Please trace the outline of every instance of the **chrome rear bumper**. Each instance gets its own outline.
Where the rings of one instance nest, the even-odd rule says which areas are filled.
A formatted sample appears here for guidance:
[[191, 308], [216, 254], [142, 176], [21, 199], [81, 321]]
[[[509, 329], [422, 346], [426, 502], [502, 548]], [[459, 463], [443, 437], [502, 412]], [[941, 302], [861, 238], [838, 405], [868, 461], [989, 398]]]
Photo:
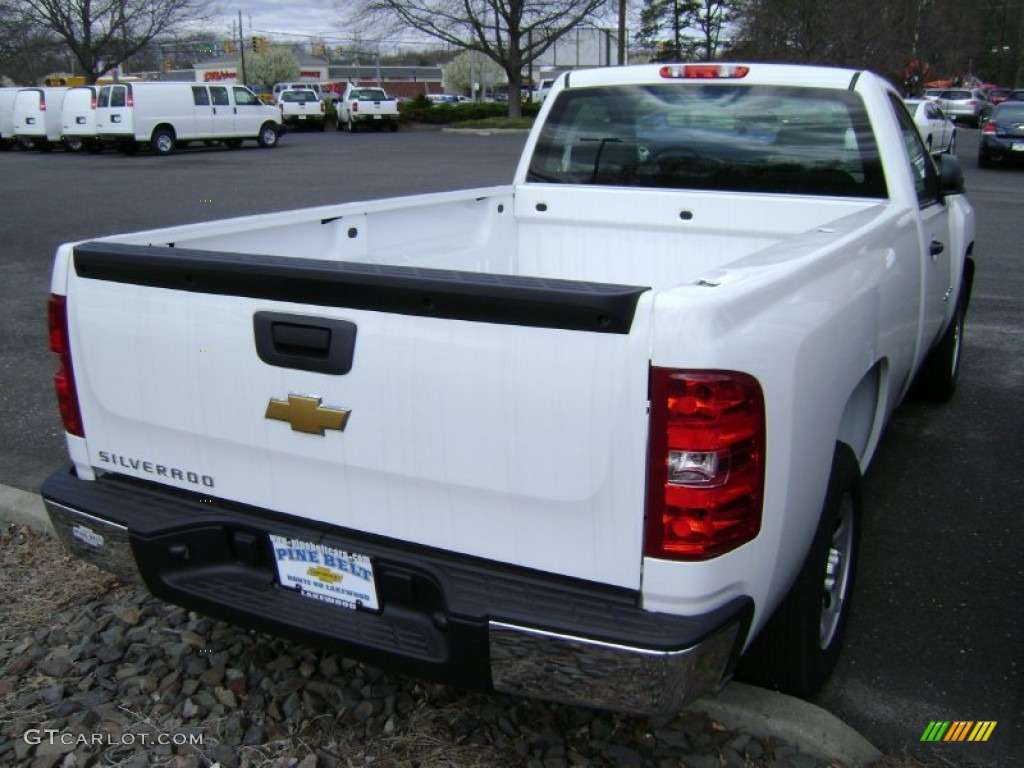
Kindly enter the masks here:
[[51, 500], [43, 500], [56, 533], [67, 550], [76, 556], [127, 581], [142, 582], [130, 544], [127, 528], [70, 508]]
[[492, 679], [495, 690], [505, 693], [548, 699], [570, 704], [647, 714], [676, 711], [695, 698], [718, 689], [731, 666], [740, 624], [738, 620], [693, 646], [673, 651], [657, 651], [537, 630], [498, 622], [488, 623]]

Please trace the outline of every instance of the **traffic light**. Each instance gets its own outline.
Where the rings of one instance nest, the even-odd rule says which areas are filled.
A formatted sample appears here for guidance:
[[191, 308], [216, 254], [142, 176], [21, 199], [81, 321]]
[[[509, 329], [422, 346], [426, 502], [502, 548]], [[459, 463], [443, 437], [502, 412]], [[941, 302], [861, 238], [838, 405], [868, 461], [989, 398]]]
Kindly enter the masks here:
[[267, 48], [267, 37], [260, 35], [252, 35], [252, 46], [254, 51], [260, 53], [266, 52]]
[[320, 43], [314, 43], [312, 46], [312, 55], [319, 57], [325, 57], [326, 53], [324, 44]]
[[234, 45], [233, 41], [229, 40], [224, 43], [223, 49], [225, 53], [229, 54], [233, 53], [234, 49]]
[[163, 63], [163, 67], [164, 71], [171, 71], [173, 68], [173, 61], [169, 59], [165, 59]]

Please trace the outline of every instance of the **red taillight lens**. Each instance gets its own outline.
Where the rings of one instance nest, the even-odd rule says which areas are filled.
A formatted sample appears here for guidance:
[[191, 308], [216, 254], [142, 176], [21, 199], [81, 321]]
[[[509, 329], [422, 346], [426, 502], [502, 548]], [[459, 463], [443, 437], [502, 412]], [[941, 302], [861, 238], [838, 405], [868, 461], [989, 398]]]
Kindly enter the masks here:
[[54, 377], [54, 383], [60, 412], [65, 429], [68, 433], [84, 438], [84, 432], [75, 384], [71, 358], [67, 317], [66, 300], [65, 296], [51, 295], [48, 305], [49, 345], [51, 350], [59, 356], [60, 366]]
[[41, 111], [46, 111], [46, 101], [44, 92], [40, 92], [40, 96], [39, 109]]
[[351, 101], [351, 111], [354, 112], [358, 112], [358, 102], [353, 101], [352, 103]]
[[688, 64], [684, 65], [665, 65], [660, 70], [661, 78], [682, 79], [737, 79], [745, 77], [749, 71], [749, 67], [745, 66], [713, 64]]
[[678, 560], [704, 560], [723, 554], [755, 538], [760, 530], [764, 484], [765, 420], [763, 394], [757, 381], [747, 374], [721, 371], [686, 371], [652, 367], [645, 550], [646, 556]]
[[126, 107], [134, 107], [133, 93], [130, 86], [128, 86], [126, 100]]
[[994, 122], [988, 121], [982, 126], [982, 133], [989, 134], [996, 134], [996, 127]]

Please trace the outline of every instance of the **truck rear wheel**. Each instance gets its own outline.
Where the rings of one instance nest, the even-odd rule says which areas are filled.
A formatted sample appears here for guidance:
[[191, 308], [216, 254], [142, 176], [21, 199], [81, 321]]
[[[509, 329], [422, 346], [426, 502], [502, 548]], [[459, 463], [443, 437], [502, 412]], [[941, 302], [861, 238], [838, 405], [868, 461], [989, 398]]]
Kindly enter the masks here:
[[821, 518], [807, 557], [790, 591], [741, 661], [737, 676], [754, 684], [804, 698], [813, 695], [829, 677], [837, 662], [849, 615], [859, 544], [861, 508], [860, 471], [852, 451], [845, 444], [837, 444]]
[[162, 127], [154, 130], [150, 142], [151, 147], [154, 152], [159, 155], [164, 156], [171, 154], [174, 150], [175, 146], [175, 136], [173, 132], [170, 128]]

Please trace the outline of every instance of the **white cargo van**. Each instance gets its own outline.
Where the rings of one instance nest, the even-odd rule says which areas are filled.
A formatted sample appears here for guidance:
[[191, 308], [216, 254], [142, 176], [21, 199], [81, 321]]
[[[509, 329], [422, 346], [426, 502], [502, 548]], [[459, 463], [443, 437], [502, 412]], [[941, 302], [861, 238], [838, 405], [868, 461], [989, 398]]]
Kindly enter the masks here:
[[61, 111], [62, 137], [66, 148], [72, 151], [79, 151], [84, 148], [93, 151], [100, 149], [101, 144], [97, 136], [96, 115], [99, 87], [94, 85], [71, 87], [65, 95]]
[[20, 88], [15, 97], [13, 117], [15, 138], [31, 143], [33, 147], [41, 151], [49, 151], [55, 143], [59, 143], [62, 135], [61, 124], [61, 113], [64, 96], [69, 89], [65, 87]]
[[251, 90], [241, 85], [210, 85], [179, 82], [135, 82], [106, 85], [100, 87], [96, 120], [98, 139], [117, 142], [125, 152], [133, 152], [142, 144], [148, 144], [157, 154], [166, 155], [174, 151], [175, 147], [191, 141], [220, 141], [229, 147], [238, 147], [245, 138], [254, 140], [264, 147], [275, 147], [281, 132], [280, 113], [275, 107], [263, 104]]
[[9, 149], [14, 143], [14, 123], [13, 114], [15, 98], [19, 89], [15, 87], [0, 88], [0, 150]]

